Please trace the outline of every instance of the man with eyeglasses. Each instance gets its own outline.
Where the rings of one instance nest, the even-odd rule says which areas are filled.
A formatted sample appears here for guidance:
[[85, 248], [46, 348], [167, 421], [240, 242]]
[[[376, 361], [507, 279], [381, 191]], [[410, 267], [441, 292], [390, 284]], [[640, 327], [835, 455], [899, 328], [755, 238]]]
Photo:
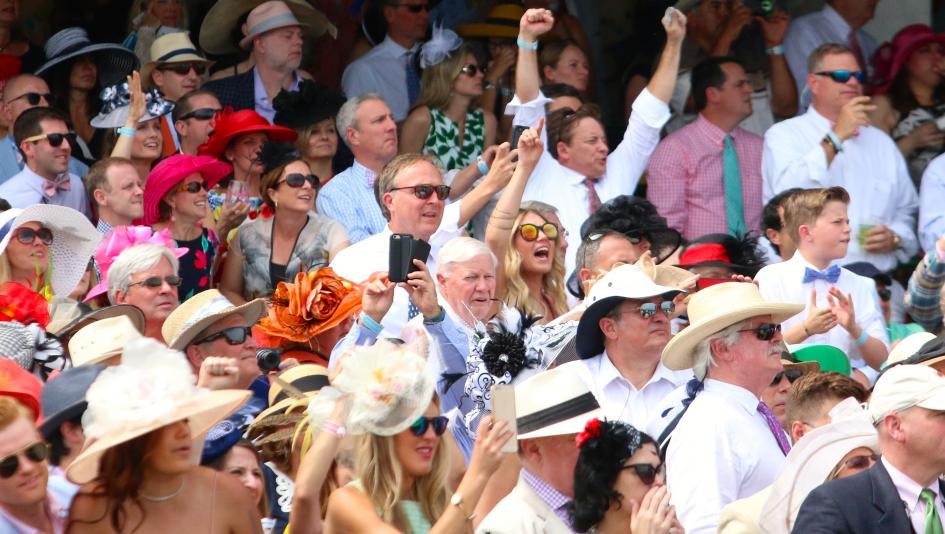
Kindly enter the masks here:
[[182, 95], [177, 102], [171, 115], [179, 144], [180, 152], [184, 154], [197, 155], [198, 147], [207, 142], [208, 138], [215, 128], [215, 116], [223, 109], [220, 101], [214, 93], [207, 89], [200, 89]]
[[394, 120], [399, 123], [405, 119], [409, 110], [420, 94], [420, 77], [415, 61], [421, 41], [426, 37], [429, 21], [429, 5], [427, 0], [381, 0], [383, 15], [387, 25], [387, 33], [384, 40], [348, 66], [343, 73], [342, 86], [344, 93], [350, 98], [371, 92], [381, 94], [393, 113]]
[[24, 208], [37, 204], [51, 204], [69, 207], [91, 217], [91, 212], [82, 179], [68, 171], [74, 133], [69, 130], [65, 114], [53, 108], [39, 107], [24, 111], [17, 119], [13, 128], [13, 137], [26, 162], [24, 169], [0, 185], [0, 198], [5, 198], [13, 208]]
[[178, 288], [183, 280], [177, 275], [179, 263], [173, 251], [166, 246], [155, 244], [138, 244], [130, 247], [121, 252], [107, 271], [108, 291], [108, 299], [111, 304], [131, 304], [137, 306], [144, 313], [146, 322], [144, 335], [165, 343], [162, 331], [163, 324], [167, 318], [178, 306]]
[[[53, 97], [45, 80], [39, 77], [29, 74], [22, 74], [10, 79], [3, 89], [3, 97], [0, 103], [0, 120], [10, 130], [8, 134], [0, 139], [0, 185], [23, 169], [25, 161], [13, 138], [12, 128], [16, 120], [25, 110], [40, 106], [47, 107], [51, 106]], [[70, 156], [69, 163], [69, 172], [82, 178], [87, 172], [89, 167], [77, 159]]]
[[762, 163], [764, 202], [780, 192], [795, 187], [806, 189], [840, 186], [851, 192], [848, 214], [853, 233], [844, 262], [869, 261], [882, 271], [890, 271], [916, 254], [919, 246], [915, 230], [918, 207], [918, 197], [901, 152], [888, 135], [870, 124], [868, 113], [875, 108], [863, 94], [864, 73], [851, 49], [839, 44], [825, 44], [814, 50], [809, 59], [807, 79], [813, 98], [811, 107], [802, 115], [776, 124], [766, 132]]

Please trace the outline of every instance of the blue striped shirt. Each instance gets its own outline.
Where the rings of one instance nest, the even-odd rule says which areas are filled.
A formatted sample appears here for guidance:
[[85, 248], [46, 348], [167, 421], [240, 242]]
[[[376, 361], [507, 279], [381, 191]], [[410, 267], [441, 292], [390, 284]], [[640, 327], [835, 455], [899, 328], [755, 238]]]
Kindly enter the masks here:
[[352, 166], [332, 178], [319, 193], [316, 202], [318, 212], [341, 222], [347, 231], [350, 242], [353, 244], [382, 231], [387, 224], [375, 197], [374, 190], [375, 173], [355, 160]]

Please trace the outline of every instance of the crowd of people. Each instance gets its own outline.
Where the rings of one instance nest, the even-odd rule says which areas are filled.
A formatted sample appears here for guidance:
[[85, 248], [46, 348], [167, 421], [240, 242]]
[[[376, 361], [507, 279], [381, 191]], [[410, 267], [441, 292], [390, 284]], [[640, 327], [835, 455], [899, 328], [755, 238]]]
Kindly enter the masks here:
[[[367, 1], [355, 34], [306, 0], [141, 1], [123, 43], [94, 42], [85, 27], [63, 27], [37, 44], [26, 38], [17, 1], [0, 2], [0, 533], [432, 533], [941, 533], [945, 527], [945, 304], [945, 37], [924, 24], [910, 24], [881, 45], [865, 29], [879, 0], [827, 0], [823, 8], [792, 18], [777, 1], [685, 0], [660, 2], [659, 52], [627, 75], [625, 132], [609, 139], [589, 36], [562, 2]], [[302, 67], [320, 38], [350, 41], [339, 79]]]

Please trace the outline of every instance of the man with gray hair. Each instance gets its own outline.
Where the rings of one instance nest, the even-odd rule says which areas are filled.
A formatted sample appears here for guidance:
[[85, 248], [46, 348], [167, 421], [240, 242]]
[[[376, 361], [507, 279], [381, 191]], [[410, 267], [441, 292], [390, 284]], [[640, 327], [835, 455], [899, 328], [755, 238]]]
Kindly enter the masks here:
[[165, 320], [178, 306], [178, 288], [182, 282], [178, 274], [179, 262], [173, 251], [165, 246], [154, 244], [140, 244], [128, 248], [121, 252], [107, 271], [108, 287], [108, 297], [111, 304], [131, 304], [137, 306], [145, 314], [146, 324], [144, 335], [162, 342], [165, 341], [161, 331]]
[[688, 394], [683, 409], [659, 439], [667, 467], [666, 480], [678, 517], [688, 533], [716, 533], [720, 511], [728, 503], [751, 495], [774, 482], [790, 448], [789, 440], [771, 410], [760, 399], [761, 394], [782, 368], [781, 355], [784, 345], [780, 330], [781, 322], [801, 311], [804, 305], [765, 302], [755, 284], [733, 282], [715, 285], [697, 292], [688, 304], [689, 326], [670, 340], [662, 352], [662, 363], [671, 370], [692, 369], [696, 378], [686, 386]]
[[316, 202], [319, 212], [342, 223], [348, 232], [349, 240], [353, 244], [382, 231], [387, 223], [374, 196], [374, 183], [384, 166], [397, 155], [398, 147], [397, 127], [392, 114], [382, 96], [376, 93], [366, 93], [350, 99], [342, 105], [336, 119], [337, 131], [355, 157], [352, 166], [338, 174], [319, 191]]

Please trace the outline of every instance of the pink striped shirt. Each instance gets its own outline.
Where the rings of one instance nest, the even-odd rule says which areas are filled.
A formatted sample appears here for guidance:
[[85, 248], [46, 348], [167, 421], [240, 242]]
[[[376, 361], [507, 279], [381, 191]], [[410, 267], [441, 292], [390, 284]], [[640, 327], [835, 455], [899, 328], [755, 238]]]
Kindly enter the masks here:
[[[700, 114], [694, 122], [671, 134], [661, 141], [651, 157], [647, 171], [647, 197], [656, 207], [659, 213], [667, 219], [669, 226], [678, 230], [689, 240], [711, 233], [727, 233], [727, 228], [723, 174], [723, 157], [725, 132], [707, 120]], [[763, 141], [761, 137], [737, 127], [731, 133], [739, 163], [745, 222], [748, 231], [760, 232], [762, 204], [762, 183], [761, 164]]]

